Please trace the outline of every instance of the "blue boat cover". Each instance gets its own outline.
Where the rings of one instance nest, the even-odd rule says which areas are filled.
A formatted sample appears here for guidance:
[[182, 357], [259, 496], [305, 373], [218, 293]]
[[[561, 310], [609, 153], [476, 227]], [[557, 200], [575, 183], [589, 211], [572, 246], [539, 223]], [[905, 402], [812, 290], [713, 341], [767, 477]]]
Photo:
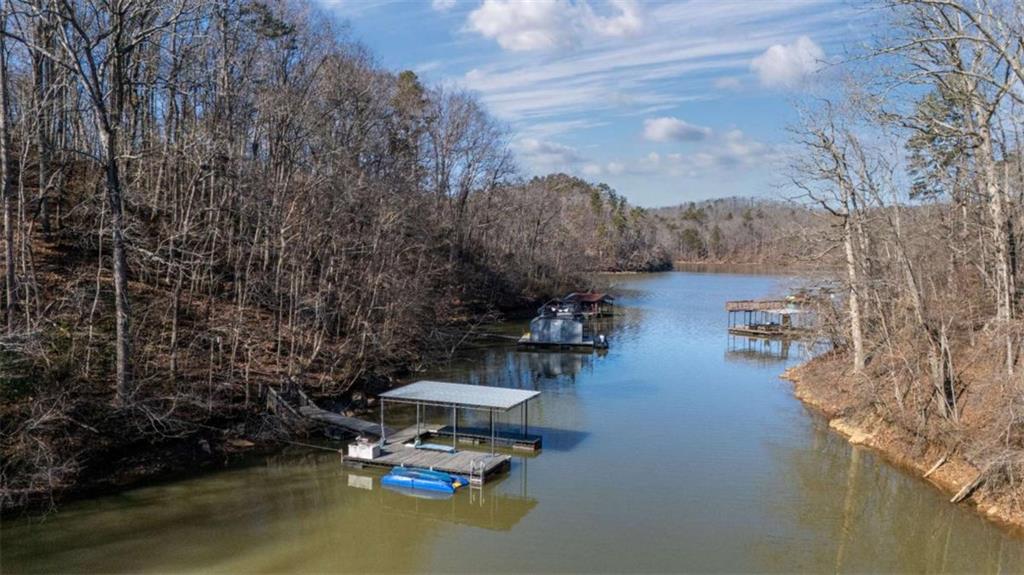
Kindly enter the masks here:
[[383, 477], [381, 481], [385, 486], [410, 488], [448, 493], [454, 493], [456, 489], [469, 483], [467, 478], [442, 472], [424, 469], [397, 467]]

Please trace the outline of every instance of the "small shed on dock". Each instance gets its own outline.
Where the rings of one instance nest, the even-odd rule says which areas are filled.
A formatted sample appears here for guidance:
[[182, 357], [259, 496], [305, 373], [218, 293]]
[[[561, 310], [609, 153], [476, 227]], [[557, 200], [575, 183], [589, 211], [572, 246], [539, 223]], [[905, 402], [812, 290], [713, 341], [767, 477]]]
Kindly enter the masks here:
[[[451, 425], [431, 432], [431, 435], [451, 437], [453, 448], [460, 437], [481, 442], [490, 440], [492, 454], [496, 444], [535, 449], [540, 448], [540, 437], [528, 434], [528, 402], [541, 395], [538, 391], [423, 380], [380, 394], [381, 429], [385, 431], [384, 410], [386, 402], [416, 405], [416, 418], [417, 436], [423, 408], [427, 406], [438, 406], [452, 409]], [[495, 425], [495, 414], [511, 411], [516, 408], [521, 408], [521, 429], [519, 433], [497, 433]], [[458, 424], [458, 413], [460, 409], [467, 410], [484, 411], [489, 414], [489, 429], [464, 428], [460, 431]]]

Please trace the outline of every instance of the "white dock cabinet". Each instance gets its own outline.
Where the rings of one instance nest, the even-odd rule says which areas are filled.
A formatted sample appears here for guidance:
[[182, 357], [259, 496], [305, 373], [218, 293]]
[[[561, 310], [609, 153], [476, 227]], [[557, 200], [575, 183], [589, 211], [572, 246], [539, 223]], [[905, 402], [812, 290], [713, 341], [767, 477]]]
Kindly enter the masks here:
[[350, 457], [364, 459], [374, 459], [380, 456], [380, 447], [378, 443], [373, 443], [365, 441], [359, 441], [348, 445], [348, 456]]

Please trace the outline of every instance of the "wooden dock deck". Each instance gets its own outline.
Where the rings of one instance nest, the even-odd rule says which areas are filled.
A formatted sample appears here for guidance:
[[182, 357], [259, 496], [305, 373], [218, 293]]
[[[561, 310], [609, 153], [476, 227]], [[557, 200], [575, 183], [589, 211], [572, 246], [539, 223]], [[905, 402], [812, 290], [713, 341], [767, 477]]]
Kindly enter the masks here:
[[523, 336], [517, 340], [517, 345], [524, 348], [551, 349], [573, 351], [584, 351], [589, 352], [593, 350], [600, 350], [609, 348], [607, 342], [601, 343], [589, 337], [585, 337], [581, 342], [556, 342], [534, 341], [530, 340], [528, 336]]
[[[536, 451], [542, 448], [542, 437], [538, 435], [504, 431], [495, 433], [495, 445], [519, 450]], [[459, 442], [471, 442], [477, 444], [488, 444], [491, 439], [490, 430], [482, 427], [460, 427], [457, 432]], [[445, 426], [435, 430], [430, 431], [429, 435], [438, 437], [451, 438], [453, 434], [453, 427]]]
[[[345, 455], [344, 462], [349, 465], [361, 467], [365, 466], [387, 468], [403, 466], [430, 469], [470, 477], [476, 464], [478, 475], [482, 471], [484, 483], [495, 475], [507, 471], [511, 464], [511, 456], [504, 454], [492, 454], [474, 451], [458, 451], [454, 453], [417, 448], [405, 445], [406, 442], [414, 440], [417, 434], [416, 427], [410, 427], [387, 438], [387, 443], [382, 447], [380, 456], [373, 459], [358, 458]], [[420, 437], [433, 433], [439, 426], [421, 427], [419, 433]]]
[[810, 330], [803, 328], [788, 326], [782, 326], [778, 324], [771, 324], [767, 325], [736, 325], [728, 327], [728, 334], [762, 338], [785, 339], [795, 339], [810, 334]]

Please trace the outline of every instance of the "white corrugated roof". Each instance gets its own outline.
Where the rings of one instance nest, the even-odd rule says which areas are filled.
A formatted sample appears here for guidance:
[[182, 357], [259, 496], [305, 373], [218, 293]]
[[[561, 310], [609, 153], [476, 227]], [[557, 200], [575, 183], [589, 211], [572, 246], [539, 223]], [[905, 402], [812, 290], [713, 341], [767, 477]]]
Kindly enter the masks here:
[[535, 391], [423, 380], [380, 394], [381, 398], [394, 401], [434, 404], [479, 408], [508, 410], [540, 395], [540, 391]]

